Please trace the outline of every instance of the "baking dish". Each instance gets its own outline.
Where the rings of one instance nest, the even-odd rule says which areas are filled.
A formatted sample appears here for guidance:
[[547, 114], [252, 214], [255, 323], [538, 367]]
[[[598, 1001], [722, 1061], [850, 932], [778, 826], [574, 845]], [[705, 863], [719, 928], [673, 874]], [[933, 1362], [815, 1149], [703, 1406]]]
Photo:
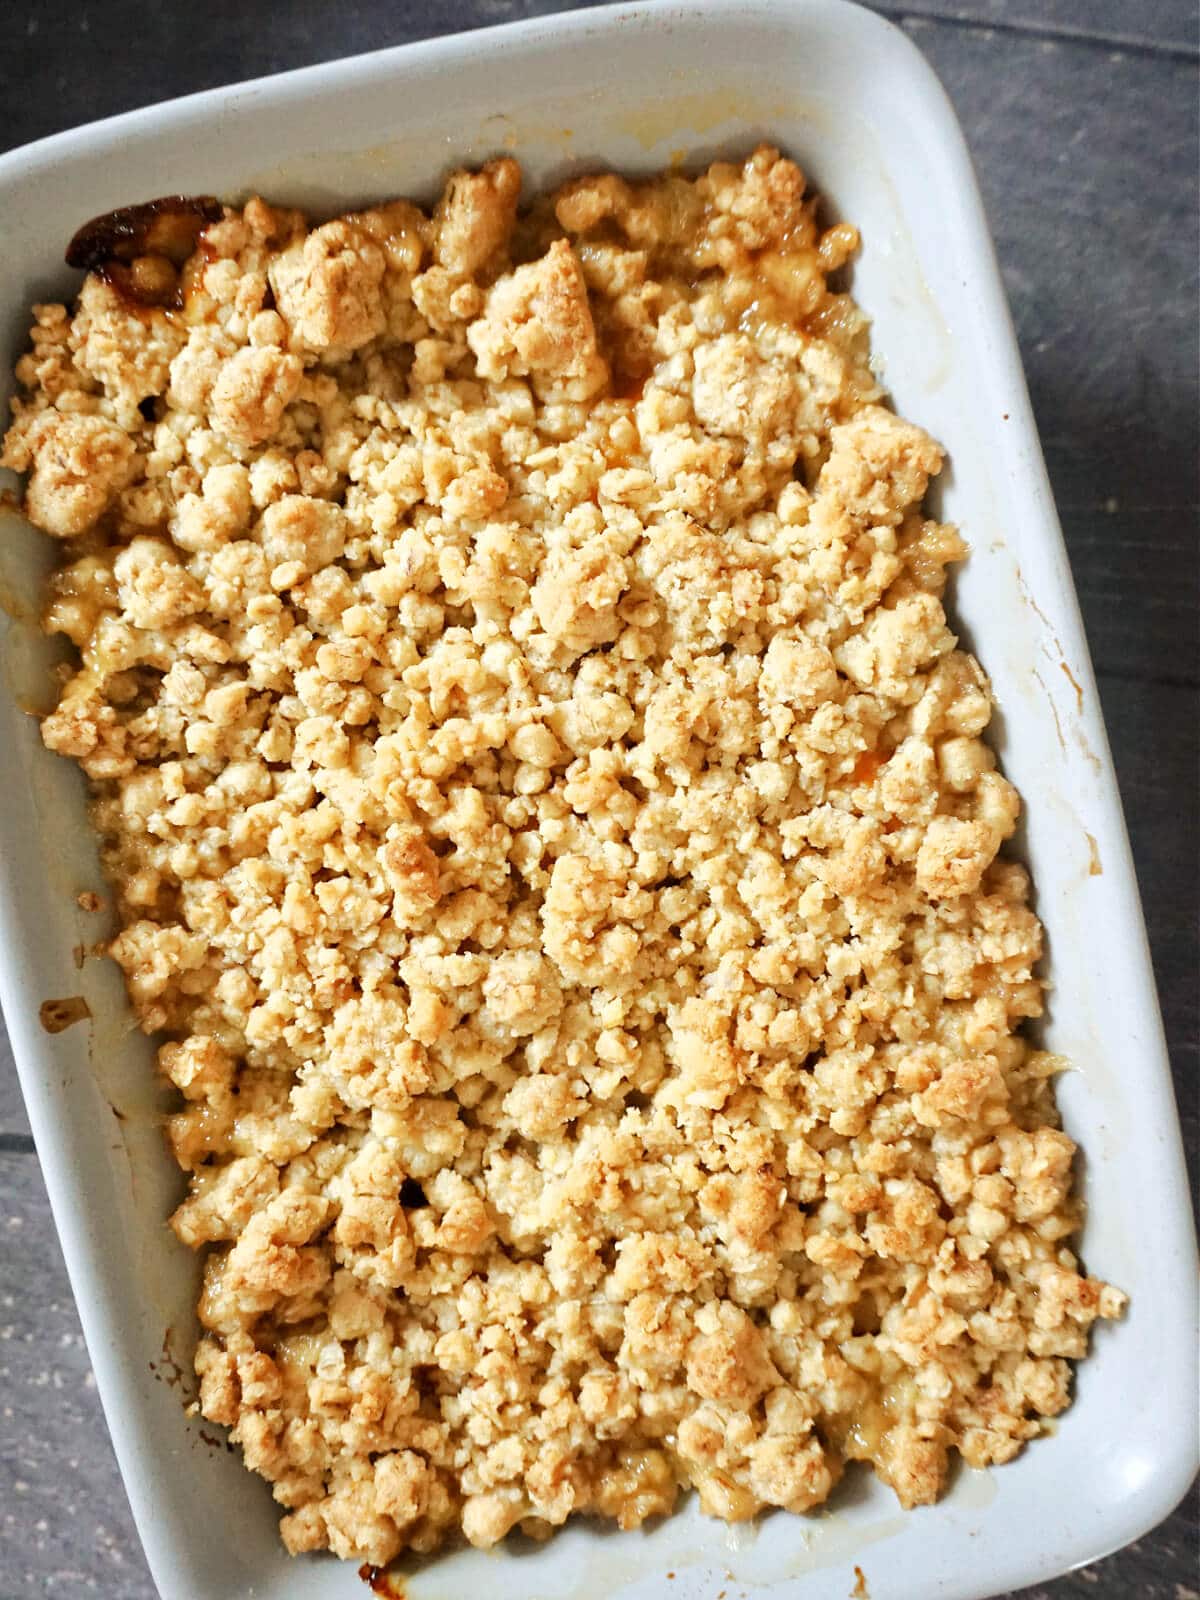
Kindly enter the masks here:
[[[934, 77], [900, 32], [839, 0], [714, 1], [593, 11], [387, 52], [180, 102], [50, 140], [0, 161], [0, 199], [11, 222], [1, 249], [6, 371], [23, 343], [29, 302], [71, 290], [54, 266], [75, 226], [92, 212], [165, 192], [216, 192], [234, 200], [255, 189], [321, 212], [397, 193], [431, 193], [447, 167], [511, 149], [538, 186], [594, 164], [643, 171], [743, 150], [762, 136], [782, 144], [866, 239], [853, 290], [875, 322], [874, 344], [899, 409], [945, 441], [952, 458], [940, 510], [962, 524], [974, 553], [953, 586], [956, 618], [993, 677], [1001, 713], [994, 727], [1006, 769], [1027, 800], [1023, 849], [1034, 867], [1055, 989], [1045, 1040], [1077, 1066], [1059, 1091], [1067, 1126], [1087, 1153], [1087, 1264], [1134, 1295], [1128, 1321], [1099, 1335], [1072, 1412], [1016, 1464], [987, 1475], [962, 1472], [942, 1505], [905, 1516], [882, 1486], [855, 1476], [821, 1518], [773, 1517], [733, 1533], [690, 1510], [643, 1534], [571, 1528], [546, 1545], [448, 1555], [405, 1578], [410, 1600], [441, 1600], [484, 1583], [502, 1597], [711, 1595], [758, 1586], [785, 1597], [850, 1594], [860, 1571], [872, 1597], [981, 1596], [1035, 1581], [1133, 1538], [1170, 1509], [1196, 1463], [1190, 1412], [1195, 1277], [1186, 1188], [1136, 891], [1081, 629], [994, 263], [960, 134]], [[115, 968], [75, 956], [104, 932], [75, 897], [100, 885], [76, 773], [41, 749], [33, 723], [16, 708], [37, 703], [51, 650], [29, 625], [48, 543], [7, 513], [3, 547], [5, 695], [0, 711], [10, 773], [0, 839], [0, 993], [114, 1442], [155, 1578], [169, 1600], [361, 1595], [356, 1574], [326, 1561], [291, 1562], [278, 1545], [270, 1498], [208, 1428], [184, 1419], [196, 1266], [163, 1226], [180, 1184], [161, 1142], [149, 1044], [132, 1032]], [[52, 1035], [38, 1021], [41, 1002], [83, 994], [92, 1020]]]

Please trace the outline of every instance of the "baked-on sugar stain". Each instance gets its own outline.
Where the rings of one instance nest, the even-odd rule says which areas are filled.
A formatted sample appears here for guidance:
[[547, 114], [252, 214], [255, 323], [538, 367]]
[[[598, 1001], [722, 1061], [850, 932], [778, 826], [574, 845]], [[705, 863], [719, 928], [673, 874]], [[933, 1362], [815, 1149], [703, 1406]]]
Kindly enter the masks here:
[[194, 250], [196, 237], [205, 225], [222, 219], [223, 205], [212, 196], [188, 197], [177, 194], [122, 208], [92, 218], [78, 229], [67, 247], [65, 259], [68, 266], [85, 270], [99, 268], [114, 260], [128, 264], [141, 255], [162, 255], [180, 267]]
[[1088, 876], [1103, 876], [1103, 868], [1096, 838], [1089, 832], [1084, 831], [1089, 850]]
[[1077, 701], [1077, 709], [1082, 713], [1084, 696], [1082, 686], [1076, 678], [1065, 661], [1059, 663], [1060, 669], [1066, 677], [1074, 690]]
[[850, 1596], [850, 1600], [870, 1600], [864, 1573], [860, 1567], [856, 1565], [853, 1569], [855, 1576], [855, 1583]]
[[358, 1570], [358, 1575], [376, 1595], [387, 1597], [387, 1600], [405, 1600], [404, 1591], [399, 1579], [389, 1576], [386, 1569], [364, 1563]]
[[52, 1034], [59, 1033], [80, 1021], [91, 1017], [90, 1007], [82, 996], [73, 996], [57, 999], [49, 999], [42, 1003], [39, 1009], [39, 1020], [44, 1030]]
[[198, 1435], [202, 1442], [211, 1449], [223, 1450], [230, 1454], [236, 1454], [236, 1447], [226, 1438], [216, 1436], [202, 1429], [198, 1429]]
[[187, 1386], [190, 1378], [190, 1373], [176, 1358], [172, 1349], [172, 1341], [175, 1336], [175, 1328], [170, 1324], [165, 1331], [162, 1343], [162, 1358], [160, 1362], [151, 1362], [149, 1366], [152, 1373], [169, 1387], [180, 1391], [182, 1397], [186, 1402], [191, 1399]]
[[212, 196], [188, 197], [178, 194], [119, 209], [90, 219], [73, 236], [64, 255], [69, 267], [96, 272], [135, 305], [178, 309], [182, 304], [183, 287], [180, 269], [196, 249], [197, 238], [205, 226], [222, 219], [223, 205]]

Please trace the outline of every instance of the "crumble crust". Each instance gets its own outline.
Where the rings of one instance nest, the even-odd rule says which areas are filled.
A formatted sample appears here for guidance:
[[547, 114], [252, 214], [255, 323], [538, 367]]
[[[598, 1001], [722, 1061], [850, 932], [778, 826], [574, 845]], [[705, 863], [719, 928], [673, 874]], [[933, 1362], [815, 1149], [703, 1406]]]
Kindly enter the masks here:
[[733, 1520], [821, 1503], [849, 1460], [868, 1461], [908, 1507], [937, 1498], [955, 1450], [972, 1466], [1008, 1461], [1062, 1409], [1093, 1319], [1120, 1314], [1123, 1294], [1082, 1274], [1069, 1245], [1080, 1218], [1051, 1084], [1062, 1064], [1018, 1031], [1042, 1010], [1041, 937], [1024, 868], [1001, 853], [1019, 808], [983, 737], [992, 709], [987, 677], [949, 631], [940, 596], [963, 539], [920, 509], [942, 450], [883, 404], [861, 311], [828, 281], [858, 246], [852, 226], [821, 227], [799, 168], [766, 146], [695, 178], [581, 178], [518, 214], [520, 171], [511, 159], [453, 174], [432, 214], [400, 201], [319, 224], [256, 198], [210, 222], [203, 202], [174, 257], [149, 249], [88, 273], [75, 306], [38, 305], [2, 462], [26, 474], [25, 513], [63, 546], [45, 617], [79, 652], [42, 736], [87, 773], [121, 929], [110, 948], [181, 1105], [167, 1132], [191, 1189], [171, 1223], [203, 1257], [199, 1404], [275, 1487], [286, 1545], [380, 1565], [456, 1533], [487, 1546], [516, 1526], [540, 1538], [576, 1511], [635, 1526], [694, 1486], [707, 1513]]

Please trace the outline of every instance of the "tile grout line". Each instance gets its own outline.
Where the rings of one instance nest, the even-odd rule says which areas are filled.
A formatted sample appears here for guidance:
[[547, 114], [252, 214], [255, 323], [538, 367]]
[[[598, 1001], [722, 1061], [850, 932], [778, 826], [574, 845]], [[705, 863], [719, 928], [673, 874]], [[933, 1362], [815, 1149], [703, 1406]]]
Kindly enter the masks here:
[[921, 11], [904, 6], [888, 5], [872, 5], [877, 13], [901, 25], [912, 22], [978, 32], [992, 32], [1011, 36], [1118, 51], [1128, 55], [1170, 60], [1193, 64], [1200, 63], [1200, 48], [1180, 42], [1159, 42], [1117, 32], [1102, 32], [1063, 24], [1041, 23], [1032, 20], [1020, 21]]
[[0, 1132], [0, 1156], [7, 1155], [15, 1155], [32, 1156], [36, 1154], [34, 1141], [31, 1135], [17, 1132]]

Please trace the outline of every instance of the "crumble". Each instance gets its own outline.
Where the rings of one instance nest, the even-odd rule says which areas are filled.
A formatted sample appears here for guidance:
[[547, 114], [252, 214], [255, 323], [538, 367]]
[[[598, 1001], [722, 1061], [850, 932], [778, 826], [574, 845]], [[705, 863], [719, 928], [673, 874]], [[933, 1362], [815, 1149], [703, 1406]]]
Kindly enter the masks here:
[[691, 178], [584, 177], [519, 212], [520, 170], [511, 159], [453, 174], [432, 214], [401, 200], [319, 224], [268, 203], [160, 202], [84, 229], [74, 249], [88, 271], [75, 306], [38, 305], [3, 463], [26, 474], [25, 513], [63, 546], [45, 617], [78, 651], [42, 737], [86, 772], [121, 930], [110, 947], [181, 1104], [167, 1134], [191, 1185], [172, 1226], [203, 1258], [198, 1404], [275, 1488], [286, 1546], [380, 1564], [462, 1532], [478, 1546], [594, 1513], [630, 1529], [695, 1487], [705, 1512], [731, 1520], [819, 1505], [850, 1460], [868, 1461], [907, 1507], [937, 1498], [955, 1450], [972, 1466], [1008, 1461], [1062, 1409], [1093, 1319], [1120, 1314], [1123, 1294], [1081, 1273], [1069, 1245], [1081, 1219], [1051, 1085], [1063, 1063], [1021, 1036], [1042, 1008], [1041, 937], [1024, 868], [1001, 853], [1019, 808], [983, 737], [992, 708], [986, 676], [949, 631], [940, 596], [963, 539], [920, 509], [942, 450], [883, 403], [861, 311], [829, 282], [858, 246], [852, 226], [821, 227], [802, 172], [767, 147]]

